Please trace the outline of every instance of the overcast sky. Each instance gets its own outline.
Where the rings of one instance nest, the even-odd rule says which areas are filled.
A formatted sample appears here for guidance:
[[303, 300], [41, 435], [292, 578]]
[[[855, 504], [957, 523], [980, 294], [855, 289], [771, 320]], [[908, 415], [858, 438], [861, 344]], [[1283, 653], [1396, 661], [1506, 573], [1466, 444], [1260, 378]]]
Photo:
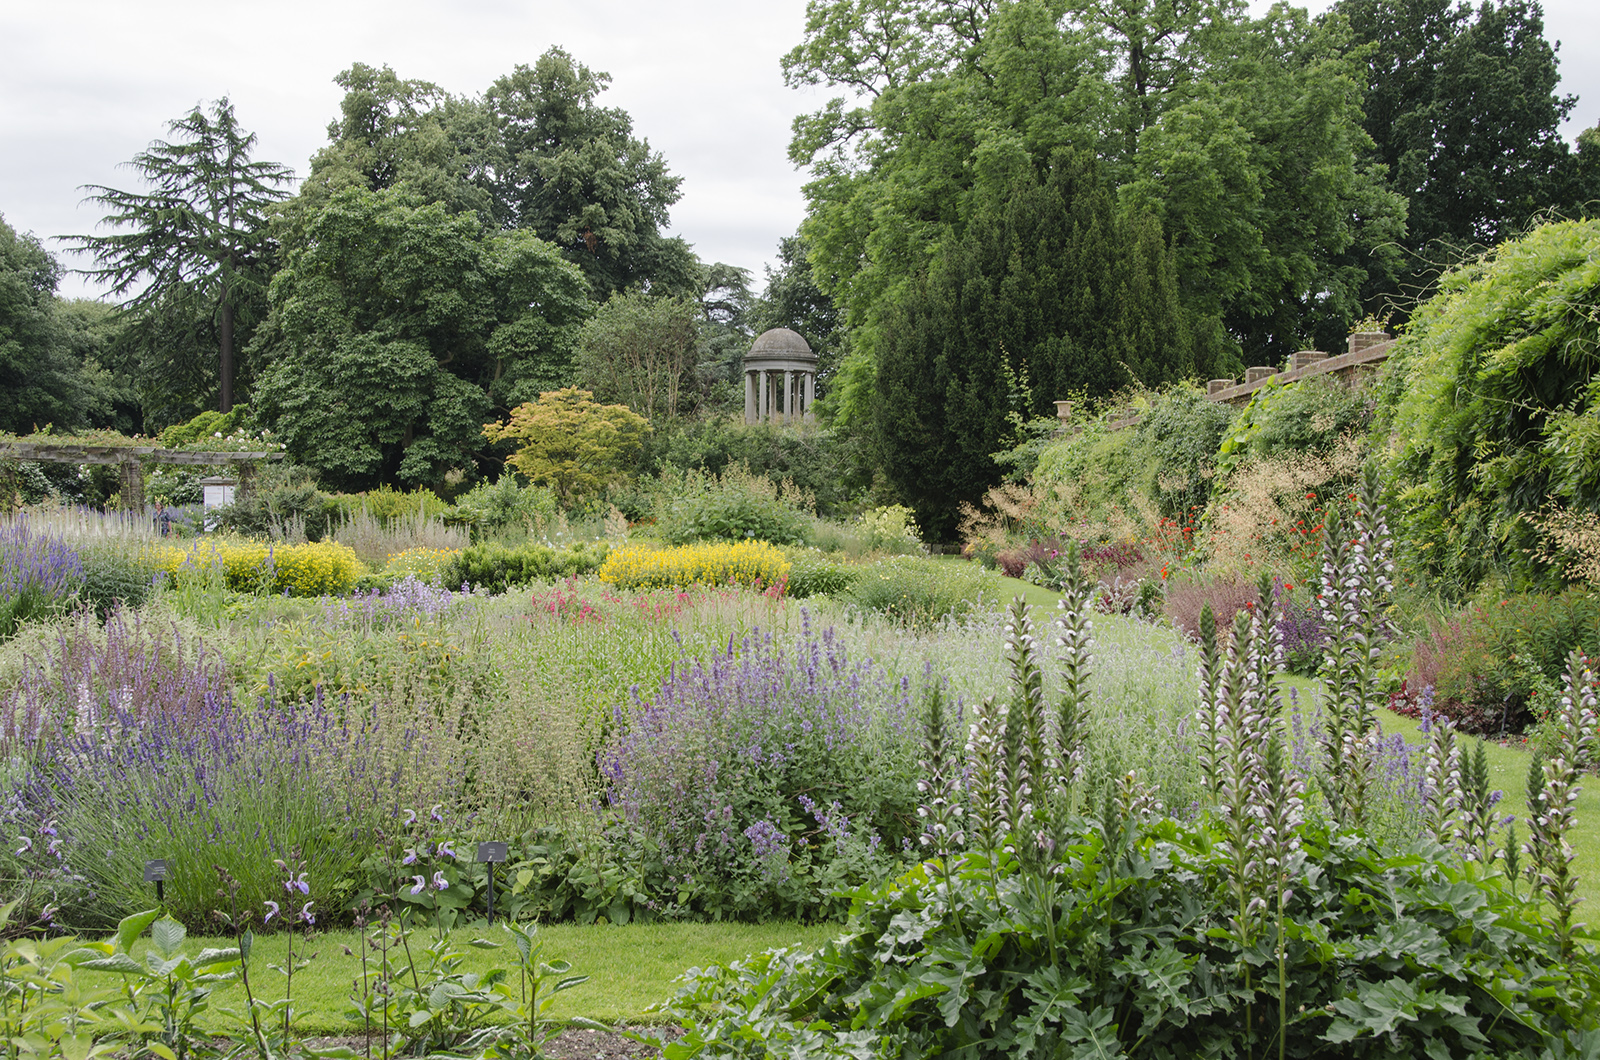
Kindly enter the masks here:
[[[701, 258], [750, 268], [757, 291], [779, 238], [794, 231], [803, 215], [802, 178], [785, 156], [793, 116], [818, 107], [827, 95], [784, 88], [778, 58], [801, 39], [806, 0], [291, 0], [248, 5], [217, 0], [0, 0], [0, 212], [15, 229], [34, 232], [59, 254], [55, 236], [93, 231], [100, 211], [80, 203], [80, 185], [140, 186], [122, 164], [165, 132], [166, 122], [223, 95], [230, 97], [241, 125], [259, 135], [256, 158], [284, 163], [303, 175], [338, 109], [341, 92], [331, 79], [354, 62], [391, 66], [401, 77], [428, 80], [455, 94], [477, 94], [518, 63], [531, 64], [552, 44], [566, 48], [580, 62], [614, 77], [601, 102], [630, 112], [635, 128], [683, 179], [683, 198], [672, 211], [672, 230], [693, 244]], [[1561, 41], [1562, 91], [1580, 96], [1565, 135], [1600, 123], [1600, 4], [1592, 0], [1545, 0], [1547, 37]], [[68, 297], [97, 293], [79, 277], [68, 276], [59, 293]]]

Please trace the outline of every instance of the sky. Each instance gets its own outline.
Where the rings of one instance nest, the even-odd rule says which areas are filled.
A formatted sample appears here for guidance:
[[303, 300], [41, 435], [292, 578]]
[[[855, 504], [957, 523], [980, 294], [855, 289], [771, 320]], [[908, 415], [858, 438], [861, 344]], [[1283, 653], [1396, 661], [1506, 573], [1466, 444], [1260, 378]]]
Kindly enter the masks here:
[[[793, 116], [819, 108], [832, 93], [822, 89], [791, 90], [784, 85], [778, 60], [803, 37], [806, 0], [279, 0], [268, 5], [211, 0], [0, 0], [0, 213], [13, 228], [37, 235], [69, 267], [87, 264], [68, 255], [56, 236], [94, 232], [101, 212], [83, 199], [82, 185], [141, 188], [124, 163], [166, 132], [167, 122], [222, 96], [230, 97], [241, 125], [259, 136], [255, 158], [283, 163], [304, 176], [343, 95], [331, 79], [354, 62], [390, 66], [403, 78], [428, 80], [456, 95], [477, 95], [498, 77], [559, 44], [580, 63], [613, 76], [599, 102], [629, 111], [635, 128], [683, 179], [683, 197], [672, 211], [670, 231], [692, 243], [701, 258], [748, 268], [759, 291], [780, 238], [793, 233], [804, 216], [803, 174], [788, 161], [786, 151]], [[1562, 92], [1580, 96], [1564, 132], [1568, 138], [1600, 122], [1600, 4], [1590, 0], [1545, 0], [1546, 37], [1561, 42]], [[63, 297], [98, 296], [97, 287], [69, 272], [58, 291]], [[1313, 13], [1325, 8], [1329, 0], [1311, 0]]]

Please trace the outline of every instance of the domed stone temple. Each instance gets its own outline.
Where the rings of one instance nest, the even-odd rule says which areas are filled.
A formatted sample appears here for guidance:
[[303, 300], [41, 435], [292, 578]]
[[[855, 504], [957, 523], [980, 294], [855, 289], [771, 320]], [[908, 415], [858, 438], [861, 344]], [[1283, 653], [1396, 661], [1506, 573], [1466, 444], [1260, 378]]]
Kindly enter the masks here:
[[812, 408], [818, 359], [802, 336], [788, 328], [776, 328], [759, 335], [744, 360], [745, 384], [745, 422], [811, 422], [814, 418]]

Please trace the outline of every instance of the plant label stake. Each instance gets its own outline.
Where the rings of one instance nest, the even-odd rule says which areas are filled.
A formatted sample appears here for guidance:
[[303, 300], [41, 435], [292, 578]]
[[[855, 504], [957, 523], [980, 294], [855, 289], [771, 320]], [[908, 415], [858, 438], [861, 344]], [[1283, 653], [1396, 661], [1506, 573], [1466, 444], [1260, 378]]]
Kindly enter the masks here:
[[494, 920], [494, 900], [495, 864], [506, 862], [508, 853], [508, 843], [499, 841], [489, 841], [477, 843], [476, 860], [487, 865], [487, 898], [488, 924], [492, 927]]
[[169, 865], [166, 859], [146, 860], [143, 876], [144, 882], [155, 882], [156, 896], [158, 902], [164, 902], [164, 881], [169, 877]]

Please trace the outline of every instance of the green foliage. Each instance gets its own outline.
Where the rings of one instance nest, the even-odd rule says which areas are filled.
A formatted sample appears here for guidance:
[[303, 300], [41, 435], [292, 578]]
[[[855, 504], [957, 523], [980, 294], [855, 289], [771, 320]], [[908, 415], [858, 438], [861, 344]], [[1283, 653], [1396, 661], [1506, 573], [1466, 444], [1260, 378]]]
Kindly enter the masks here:
[[[1569, 972], [1533, 907], [1427, 842], [1388, 852], [1359, 835], [1306, 828], [1307, 859], [1317, 870], [1296, 880], [1291, 904], [1297, 922], [1280, 966], [1270, 946], [1242, 945], [1227, 881], [1231, 854], [1213, 827], [1168, 821], [1112, 828], [1081, 820], [1057, 843], [1063, 883], [1046, 905], [1026, 881], [1017, 858], [965, 855], [957, 869], [929, 861], [857, 901], [848, 931], [816, 952], [780, 951], [700, 972], [682, 988], [668, 1011], [683, 1021], [685, 1036], [661, 1046], [671, 1060], [742, 1055], [741, 1042], [757, 1038], [776, 1056], [842, 1056], [886, 1042], [915, 1055], [1062, 1056], [1277, 1055], [1280, 1045], [1292, 1056], [1463, 1055], [1470, 1051], [1531, 1058], [1570, 1055], [1567, 1044], [1595, 1041], [1595, 1014], [1586, 1000], [1598, 984], [1593, 950], [1581, 948]], [[1281, 975], [1290, 1021], [1267, 1016], [1264, 985], [1276, 994]], [[1261, 1022], [1243, 1018], [1253, 1001]]]
[[1232, 407], [1210, 400], [1193, 385], [1179, 385], [1153, 396], [1136, 429], [1144, 490], [1162, 516], [1181, 521], [1206, 508], [1215, 489], [1219, 470], [1216, 458], [1218, 447], [1235, 416]]
[[582, 276], [553, 247], [525, 232], [486, 233], [471, 214], [450, 214], [439, 204], [422, 205], [399, 190], [376, 192], [350, 187], [331, 196], [285, 244], [285, 267], [273, 278], [271, 325], [263, 342], [276, 360], [258, 385], [259, 416], [276, 430], [292, 457], [314, 468], [329, 487], [353, 489], [388, 481], [437, 486], [451, 469], [472, 474], [491, 406], [531, 401], [567, 364], [570, 331], [588, 315]]
[[1421, 283], [1442, 257], [1448, 260], [1473, 245], [1491, 246], [1520, 233], [1534, 215], [1547, 208], [1579, 208], [1589, 196], [1571, 185], [1578, 164], [1559, 130], [1577, 101], [1575, 96], [1557, 94], [1559, 80], [1556, 47], [1546, 39], [1540, 5], [1519, 0], [1500, 0], [1480, 5], [1452, 5], [1442, 0], [1340, 0], [1334, 9], [1348, 20], [1353, 32], [1345, 47], [1360, 54], [1370, 73], [1362, 123], [1374, 142], [1370, 157], [1387, 168], [1390, 187], [1408, 199], [1405, 247], [1419, 256], [1408, 280]]
[[1600, 657], [1600, 597], [1588, 590], [1570, 589], [1555, 595], [1484, 592], [1475, 604], [1419, 642], [1413, 652], [1412, 693], [1421, 693], [1423, 683], [1434, 684], [1433, 711], [1452, 719], [1462, 731], [1495, 734], [1520, 731], [1553, 710], [1569, 654], [1575, 650], [1589, 658]]
[[694, 373], [701, 315], [700, 307], [686, 298], [665, 298], [638, 291], [615, 294], [600, 307], [579, 333], [576, 345], [575, 365], [581, 382], [604, 401], [624, 404], [651, 420], [675, 418], [700, 403]]
[[0, 217], [0, 390], [7, 394], [5, 408], [0, 413], [0, 430], [22, 434], [52, 425], [68, 430], [87, 425], [108, 411], [110, 386], [108, 375], [91, 356], [75, 355], [69, 329], [55, 294], [60, 277], [60, 266], [32, 234], [19, 234]]
[[609, 551], [608, 543], [574, 544], [562, 549], [532, 542], [512, 547], [494, 542], [476, 544], [454, 555], [440, 568], [440, 581], [447, 588], [456, 592], [467, 586], [496, 593], [542, 581], [550, 581], [594, 573], [604, 561]]
[[1097, 397], [1129, 382], [1162, 383], [1197, 371], [1184, 314], [1178, 304], [1172, 263], [1157, 223], [1142, 214], [1120, 219], [1098, 164], [1088, 156], [1059, 152], [1036, 180], [1029, 171], [999, 200], [985, 203], [961, 240], [949, 242], [924, 276], [916, 277], [888, 313], [878, 358], [873, 417], [883, 472], [936, 541], [951, 537], [960, 503], [975, 504], [1001, 477], [993, 454], [1016, 443], [1019, 422], [1046, 413], [1055, 395], [1083, 391]]
[[786, 586], [786, 595], [796, 600], [819, 595], [837, 596], [845, 592], [868, 568], [835, 561], [815, 548], [791, 548], [784, 550], [791, 566]]
[[696, 470], [720, 476], [736, 464], [776, 482], [790, 481], [796, 489], [815, 499], [819, 515], [834, 518], [844, 516], [857, 497], [849, 478], [847, 439], [829, 429], [765, 423], [747, 424], [732, 418], [709, 417], [697, 420], [680, 420], [655, 431], [641, 458], [641, 474], [655, 475], [668, 466], [682, 471]]
[[128, 609], [140, 607], [154, 594], [156, 571], [150, 555], [130, 548], [124, 543], [91, 542], [78, 545], [77, 551], [83, 565], [84, 583], [80, 593], [82, 602], [92, 608], [102, 620], [118, 605]]
[[266, 538], [284, 537], [286, 528], [297, 527], [309, 541], [319, 541], [327, 534], [338, 507], [318, 488], [316, 480], [308, 468], [285, 462], [268, 463], [255, 472], [250, 489], [235, 491], [235, 503], [214, 513], [218, 525], [246, 536]]
[[949, 618], [959, 618], [997, 608], [1003, 600], [1006, 590], [997, 575], [978, 564], [913, 557], [895, 557], [863, 568], [839, 596], [841, 600], [865, 610], [877, 612], [909, 627], [926, 629], [935, 626]]
[[595, 403], [592, 393], [574, 387], [541, 394], [537, 402], [527, 402], [512, 410], [508, 422], [485, 424], [481, 433], [491, 441], [512, 441], [520, 446], [507, 461], [536, 485], [550, 485], [567, 506], [612, 484], [624, 481], [649, 429], [649, 421], [622, 405]]
[[1441, 279], [1439, 292], [1420, 308], [1389, 359], [1379, 392], [1374, 441], [1394, 486], [1400, 533], [1419, 569], [1441, 580], [1444, 591], [1466, 595], [1491, 572], [1504, 573], [1516, 587], [1557, 580], [1530, 552], [1539, 544], [1534, 526], [1523, 518], [1551, 500], [1576, 511], [1600, 508], [1600, 406], [1595, 379], [1600, 362], [1600, 329], [1591, 308], [1600, 297], [1600, 221], [1551, 223], [1453, 270]]
[[270, 273], [267, 211], [288, 195], [278, 187], [291, 181], [293, 172], [280, 164], [250, 160], [257, 137], [238, 126], [232, 105], [226, 97], [211, 104], [209, 116], [200, 106], [167, 125], [177, 142], [155, 141], [130, 164], [154, 189], [142, 194], [91, 184], [89, 200], [110, 210], [102, 224], [129, 231], [73, 238], [97, 263], [91, 274], [110, 284], [111, 294], [125, 297], [151, 326], [143, 329], [144, 348], [156, 363], [169, 359], [174, 351], [161, 349], [160, 340], [202, 316], [215, 316], [218, 364], [214, 377], [207, 363], [201, 378], [217, 380], [218, 410], [229, 413], [234, 401], [236, 350], [244, 346], [259, 315]]
[[705, 540], [738, 541], [752, 539], [780, 545], [804, 544], [809, 524], [807, 513], [811, 499], [787, 482], [780, 484], [741, 465], [730, 465], [720, 474], [665, 468], [657, 478], [651, 511], [655, 519], [655, 533], [667, 544], [678, 545]]
[[1322, 454], [1331, 451], [1341, 437], [1364, 432], [1371, 420], [1371, 397], [1362, 389], [1349, 387], [1329, 376], [1315, 376], [1283, 386], [1273, 380], [1255, 392], [1248, 404], [1240, 410], [1217, 450], [1217, 472], [1224, 476], [1243, 459], [1302, 453]]
[[475, 539], [491, 536], [510, 530], [532, 532], [537, 523], [554, 521], [559, 509], [558, 496], [548, 487], [520, 486], [515, 475], [503, 474], [494, 482], [483, 481], [458, 498], [448, 516], [450, 522], [471, 526]]

